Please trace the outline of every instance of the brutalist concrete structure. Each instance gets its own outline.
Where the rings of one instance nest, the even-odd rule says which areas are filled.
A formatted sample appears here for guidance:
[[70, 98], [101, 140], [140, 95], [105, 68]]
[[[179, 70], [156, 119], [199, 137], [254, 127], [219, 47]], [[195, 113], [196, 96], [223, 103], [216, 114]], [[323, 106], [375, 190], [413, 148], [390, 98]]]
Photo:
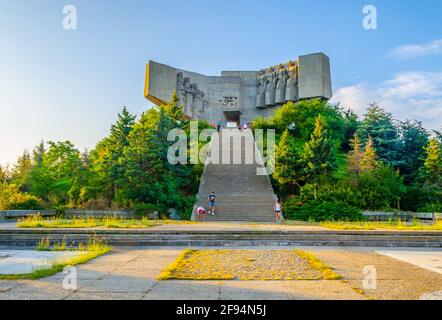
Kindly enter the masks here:
[[329, 58], [323, 52], [299, 56], [296, 60], [257, 71], [223, 71], [220, 76], [210, 76], [179, 69], [150, 60], [146, 66], [145, 97], [156, 105], [167, 103], [175, 90], [185, 107], [185, 113], [194, 119], [203, 119], [213, 122], [219, 122], [224, 126], [228, 124], [232, 125], [252, 122], [258, 116], [264, 117], [272, 115], [277, 108], [289, 101], [296, 101], [313, 98], [330, 99], [332, 95], [332, 90]]

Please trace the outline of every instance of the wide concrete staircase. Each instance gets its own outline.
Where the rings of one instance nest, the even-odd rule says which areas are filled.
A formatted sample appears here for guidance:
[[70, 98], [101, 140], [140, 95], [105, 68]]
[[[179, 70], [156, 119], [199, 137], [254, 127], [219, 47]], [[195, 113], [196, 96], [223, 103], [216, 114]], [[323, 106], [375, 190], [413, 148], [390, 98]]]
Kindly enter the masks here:
[[70, 244], [86, 243], [92, 238], [97, 237], [110, 245], [117, 246], [204, 246], [217, 247], [248, 246], [336, 246], [387, 247], [411, 247], [442, 248], [442, 232], [432, 231], [389, 231], [335, 230], [301, 231], [281, 229], [277, 230], [221, 230], [205, 230], [203, 223], [198, 230], [163, 230], [155, 228], [143, 229], [29, 229], [0, 229], [0, 248], [20, 247], [33, 248], [43, 239], [49, 239], [51, 244], [66, 242]]
[[[240, 131], [236, 129], [229, 130], [225, 129], [223, 133], [212, 136], [212, 142], [208, 160], [206, 163], [200, 184], [197, 203], [194, 208], [192, 219], [196, 219], [196, 207], [201, 206], [208, 209], [208, 196], [213, 190], [216, 194], [216, 215], [207, 215], [207, 221], [274, 221], [273, 207], [275, 198], [268, 174], [260, 175], [256, 173], [265, 171], [260, 154], [256, 146], [251, 130]], [[231, 139], [229, 145], [226, 145], [227, 139]]]

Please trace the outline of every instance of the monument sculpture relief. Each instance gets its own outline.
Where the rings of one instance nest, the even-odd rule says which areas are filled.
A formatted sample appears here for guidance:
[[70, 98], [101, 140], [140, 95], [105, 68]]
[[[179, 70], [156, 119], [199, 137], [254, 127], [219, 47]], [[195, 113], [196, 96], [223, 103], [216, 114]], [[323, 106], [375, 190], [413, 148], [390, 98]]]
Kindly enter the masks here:
[[329, 57], [322, 53], [315, 53], [301, 56], [287, 63], [279, 64], [257, 71], [223, 71], [220, 76], [208, 76], [188, 71], [151, 61], [147, 64], [146, 69], [145, 97], [158, 106], [169, 102], [174, 90], [184, 107], [184, 111], [189, 117], [197, 119], [205, 119], [211, 122], [220, 122], [225, 126], [227, 122], [250, 123], [258, 116], [265, 117], [271, 115], [274, 111], [288, 101], [296, 102], [300, 100], [313, 98], [330, 99], [332, 94]]
[[258, 77], [258, 88], [256, 98], [256, 102], [255, 106], [258, 108], [262, 108], [265, 107], [265, 102], [266, 82], [266, 77], [264, 72], [262, 71], [260, 71]]
[[286, 101], [286, 84], [288, 76], [286, 68], [284, 66], [280, 66], [280, 68], [278, 74], [276, 89], [275, 104], [279, 104], [287, 102]]
[[185, 113], [192, 117], [196, 116], [197, 114], [201, 114], [204, 110], [204, 94], [198, 87], [198, 83], [191, 83], [190, 77], [184, 77], [182, 71], [177, 73], [176, 87], [176, 91], [177, 95], [180, 100], [184, 105], [184, 109]]
[[290, 62], [286, 64], [281, 64], [275, 67], [260, 71], [258, 78], [258, 87], [256, 99], [256, 107], [263, 107], [262, 100], [262, 90], [263, 82], [265, 85], [265, 101], [264, 105], [267, 107], [284, 104], [288, 101], [298, 101], [298, 69], [295, 62]]
[[286, 86], [286, 93], [285, 100], [288, 101], [297, 101], [298, 99], [298, 86], [297, 88], [298, 82], [298, 69], [295, 64], [289, 62], [288, 67], [288, 80]]
[[275, 104], [275, 98], [276, 80], [277, 82], [276, 73], [275, 71], [272, 67], [266, 77], [266, 82], [265, 101], [265, 105], [267, 106], [271, 106]]
[[204, 110], [204, 101], [203, 103], [204, 93], [200, 90], [198, 88], [198, 84], [195, 83], [193, 86], [193, 100], [192, 113], [191, 117], [199, 113], [200, 115]]

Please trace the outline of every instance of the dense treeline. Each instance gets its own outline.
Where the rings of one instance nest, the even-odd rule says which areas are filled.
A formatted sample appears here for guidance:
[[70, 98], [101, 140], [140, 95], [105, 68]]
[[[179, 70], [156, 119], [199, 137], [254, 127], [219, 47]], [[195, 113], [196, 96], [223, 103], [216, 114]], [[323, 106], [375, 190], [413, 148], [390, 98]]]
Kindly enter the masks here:
[[[276, 129], [277, 144], [274, 158], [270, 159], [275, 169], [271, 177], [276, 192], [283, 201], [286, 217], [306, 220], [343, 219], [359, 219], [361, 210], [401, 210], [435, 212], [442, 212], [442, 132], [428, 132], [419, 121], [398, 121], [376, 104], [372, 104], [361, 120], [352, 112], [320, 100], [307, 100], [296, 103], [288, 103], [278, 110], [273, 117], [255, 119], [252, 128]], [[69, 141], [41, 143], [31, 152], [25, 151], [12, 168], [0, 167], [0, 209], [33, 209], [74, 207], [94, 209], [117, 208], [154, 208], [164, 212], [168, 208], [176, 208], [185, 216], [189, 217], [195, 198], [203, 165], [172, 165], [167, 160], [167, 151], [172, 142], [167, 141], [168, 131], [178, 128], [190, 133], [190, 119], [184, 115], [175, 95], [169, 104], [149, 109], [138, 118], [124, 108], [111, 128], [109, 135], [100, 141], [93, 150], [81, 152]], [[199, 130], [211, 127], [204, 121], [199, 121]]]
[[361, 210], [400, 210], [434, 212], [442, 212], [442, 163], [441, 132], [430, 133], [417, 121], [398, 122], [388, 113], [374, 103], [369, 107], [365, 116], [361, 120], [352, 112], [319, 100], [309, 100], [294, 104], [290, 102], [277, 111], [273, 117], [254, 119], [253, 128], [275, 128], [278, 142], [273, 160], [274, 168], [272, 178], [275, 189], [284, 202], [286, 217], [306, 220], [347, 219], [359, 219]]
[[[189, 215], [199, 183], [202, 164], [171, 165], [167, 160], [167, 151], [172, 142], [167, 142], [167, 134], [171, 129], [178, 128], [188, 132], [191, 120], [183, 114], [182, 107], [178, 105], [178, 100], [175, 95], [169, 104], [147, 110], [138, 119], [124, 108], [111, 128], [110, 134], [99, 142], [93, 150], [81, 153], [70, 141], [41, 143], [30, 153], [26, 150], [11, 169], [0, 167], [0, 209], [30, 209], [55, 208], [68, 206], [94, 209], [115, 208], [153, 207], [163, 211], [168, 208], [175, 208], [185, 215]], [[208, 123], [199, 121], [200, 130], [209, 127]]]

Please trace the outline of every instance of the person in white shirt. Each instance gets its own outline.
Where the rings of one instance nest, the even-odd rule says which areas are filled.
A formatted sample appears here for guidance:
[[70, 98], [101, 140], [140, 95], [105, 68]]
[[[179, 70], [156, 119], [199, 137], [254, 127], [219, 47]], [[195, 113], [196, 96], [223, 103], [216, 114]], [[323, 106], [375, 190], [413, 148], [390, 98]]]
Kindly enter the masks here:
[[282, 205], [277, 201], [279, 200], [276, 200], [274, 207], [276, 222], [278, 224], [282, 223], [281, 222]]

